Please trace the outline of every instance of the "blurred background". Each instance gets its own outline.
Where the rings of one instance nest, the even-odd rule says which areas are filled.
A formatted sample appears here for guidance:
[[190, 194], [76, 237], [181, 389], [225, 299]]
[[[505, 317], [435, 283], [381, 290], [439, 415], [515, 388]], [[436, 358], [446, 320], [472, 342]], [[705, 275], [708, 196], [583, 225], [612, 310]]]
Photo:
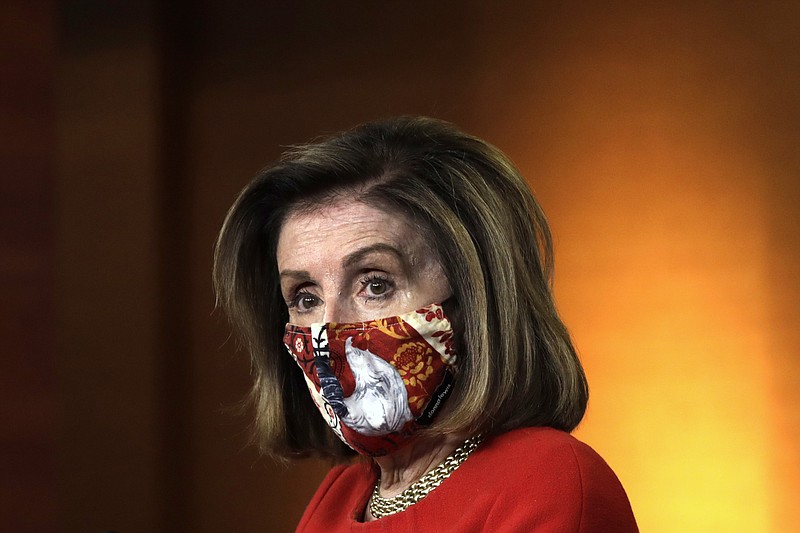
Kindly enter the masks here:
[[282, 468], [246, 446], [249, 418], [236, 411], [250, 384], [247, 357], [237, 351], [223, 316], [215, 310], [210, 278], [214, 238], [237, 192], [285, 147], [371, 119], [418, 113], [447, 119], [503, 149], [521, 167], [549, 216], [556, 241], [556, 296], [588, 372], [592, 393], [588, 415], [576, 434], [607, 459], [627, 489], [642, 532], [800, 531], [800, 47], [800, 3], [791, 1], [739, 2], [463, 2], [392, 3], [81, 0], [6, 0], [0, 10], [0, 350], [0, 530], [40, 532], [278, 532], [291, 531], [328, 465], [311, 460]]

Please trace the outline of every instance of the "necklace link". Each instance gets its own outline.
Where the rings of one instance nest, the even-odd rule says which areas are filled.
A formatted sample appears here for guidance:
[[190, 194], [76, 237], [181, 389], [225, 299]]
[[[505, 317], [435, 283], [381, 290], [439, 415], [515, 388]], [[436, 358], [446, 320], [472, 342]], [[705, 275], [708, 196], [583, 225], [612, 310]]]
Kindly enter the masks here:
[[369, 510], [373, 517], [380, 518], [401, 512], [422, 499], [449, 477], [452, 473], [478, 446], [482, 439], [482, 435], [477, 435], [467, 440], [441, 463], [398, 495], [390, 498], [385, 498], [379, 495], [380, 477], [377, 481], [368, 504]]

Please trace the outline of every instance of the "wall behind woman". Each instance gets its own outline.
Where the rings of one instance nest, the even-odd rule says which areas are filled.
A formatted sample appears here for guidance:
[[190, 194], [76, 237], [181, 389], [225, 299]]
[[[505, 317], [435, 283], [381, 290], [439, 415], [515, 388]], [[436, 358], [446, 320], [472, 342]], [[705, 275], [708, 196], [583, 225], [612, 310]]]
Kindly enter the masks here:
[[55, 226], [53, 189], [56, 181], [54, 167], [54, 107], [51, 96], [55, 77], [54, 65], [56, 28], [53, 3], [12, 0], [0, 6], [0, 182], [0, 349], [0, 528], [4, 531], [54, 531], [57, 524], [56, 456], [57, 406], [55, 348]]
[[237, 353], [223, 318], [213, 310], [210, 274], [213, 240], [234, 195], [260, 167], [277, 157], [283, 146], [389, 114], [427, 114], [450, 120], [506, 150], [528, 176], [550, 218], [557, 239], [556, 289], [559, 305], [585, 362], [592, 389], [590, 412], [577, 434], [604, 455], [624, 482], [643, 531], [774, 530], [780, 524], [799, 523], [800, 362], [798, 332], [800, 239], [797, 235], [800, 157], [800, 37], [797, 7], [776, 1], [736, 10], [724, 2], [653, 7], [631, 2], [598, 8], [530, 3], [497, 11], [477, 1], [424, 7], [345, 7], [325, 2], [250, 7], [209, 0], [161, 7], [137, 2], [99, 3], [75, 0], [63, 3], [57, 104], [59, 115], [58, 301], [63, 432], [60, 446], [62, 531], [290, 531], [327, 466], [310, 461], [284, 470], [245, 448], [247, 421], [233, 412], [249, 383], [246, 356]]

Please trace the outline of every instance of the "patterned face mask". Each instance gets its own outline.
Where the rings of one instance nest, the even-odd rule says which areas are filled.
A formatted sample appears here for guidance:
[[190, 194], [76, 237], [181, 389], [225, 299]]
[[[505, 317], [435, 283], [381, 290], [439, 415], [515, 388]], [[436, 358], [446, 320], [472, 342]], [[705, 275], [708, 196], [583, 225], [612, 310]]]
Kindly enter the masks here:
[[312, 398], [330, 427], [347, 444], [361, 455], [376, 456], [384, 455], [402, 446], [419, 427], [428, 425], [439, 410], [452, 389], [453, 374], [456, 357], [451, 326], [440, 305], [434, 304], [403, 315], [359, 323], [341, 323], [313, 324], [309, 327], [287, 324], [284, 339], [287, 349], [303, 371]]

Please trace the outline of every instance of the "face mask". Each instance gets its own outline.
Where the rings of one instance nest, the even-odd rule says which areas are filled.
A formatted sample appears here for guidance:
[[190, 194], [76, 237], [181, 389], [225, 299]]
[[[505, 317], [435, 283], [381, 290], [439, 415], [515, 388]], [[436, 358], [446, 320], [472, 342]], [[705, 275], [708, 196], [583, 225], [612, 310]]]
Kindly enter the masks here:
[[419, 427], [428, 425], [439, 410], [452, 389], [453, 372], [456, 359], [451, 325], [439, 304], [431, 305], [400, 316], [359, 323], [339, 323], [313, 324], [309, 327], [287, 324], [284, 337], [285, 346], [302, 370], [313, 399], [326, 421], [337, 435], [356, 452], [370, 456], [380, 456], [389, 453], [403, 445]]

